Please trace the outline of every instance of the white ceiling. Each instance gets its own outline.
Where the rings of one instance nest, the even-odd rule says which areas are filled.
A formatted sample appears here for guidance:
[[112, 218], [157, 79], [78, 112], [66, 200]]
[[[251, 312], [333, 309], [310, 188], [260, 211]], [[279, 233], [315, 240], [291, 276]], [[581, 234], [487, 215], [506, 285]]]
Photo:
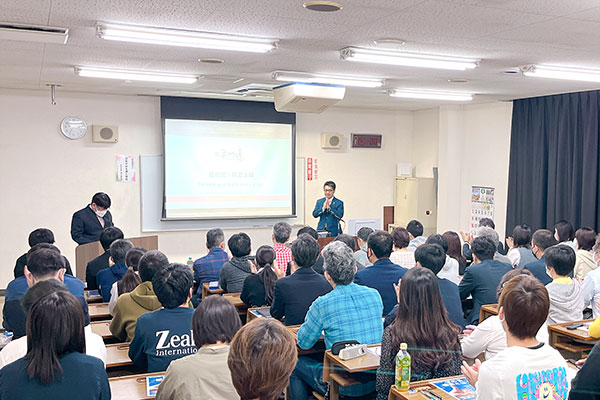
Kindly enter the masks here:
[[[442, 90], [471, 91], [479, 94], [473, 102], [511, 99], [600, 88], [600, 84], [526, 78], [520, 74], [504, 74], [505, 70], [529, 63], [596, 68], [600, 69], [600, 3], [596, 0], [342, 0], [344, 8], [336, 13], [320, 13], [303, 9], [301, 0], [3, 0], [0, 4], [0, 21], [66, 27], [71, 30], [67, 45], [43, 44], [14, 41], [0, 41], [0, 88], [46, 89], [47, 82], [63, 85], [58, 91], [133, 94], [196, 96], [209, 92], [222, 92], [251, 83], [276, 84], [271, 78], [271, 71], [283, 70], [386, 78], [386, 88], [424, 88]], [[105, 41], [94, 36], [96, 21], [124, 23], [256, 36], [280, 39], [279, 48], [270, 54], [243, 53]], [[401, 50], [481, 58], [480, 67], [466, 72], [420, 69], [341, 61], [337, 50], [347, 46], [371, 47], [374, 39], [389, 37], [406, 40]], [[72, 69], [75, 65], [110, 67], [199, 74], [205, 77], [196, 85], [161, 85], [76, 77]], [[341, 106], [371, 108], [413, 110], [433, 107], [443, 103], [390, 98], [380, 89], [349, 89]], [[209, 65], [197, 62], [199, 57], [218, 57], [225, 59], [225, 64]], [[448, 83], [449, 78], [466, 78], [468, 83]]]

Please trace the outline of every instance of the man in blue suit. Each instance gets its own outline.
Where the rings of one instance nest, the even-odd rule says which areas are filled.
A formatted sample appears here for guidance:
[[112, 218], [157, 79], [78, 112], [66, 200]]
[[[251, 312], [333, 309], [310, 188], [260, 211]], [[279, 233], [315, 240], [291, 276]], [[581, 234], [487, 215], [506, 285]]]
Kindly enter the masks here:
[[329, 236], [334, 237], [341, 233], [340, 221], [343, 217], [344, 211], [343, 201], [334, 197], [336, 185], [333, 181], [326, 181], [324, 184], [324, 196], [326, 197], [317, 200], [313, 213], [313, 218], [319, 218], [317, 229], [319, 231], [327, 231]]
[[540, 229], [535, 231], [532, 238], [532, 251], [534, 255], [539, 260], [525, 264], [524, 268], [530, 271], [543, 285], [547, 285], [548, 283], [552, 282], [552, 278], [547, 274], [544, 253], [546, 249], [555, 245], [559, 243], [557, 242], [552, 231], [545, 229]]
[[496, 289], [503, 275], [513, 268], [509, 265], [493, 259], [497, 249], [497, 243], [488, 237], [481, 236], [474, 239], [471, 247], [473, 254], [474, 263], [466, 269], [464, 276], [459, 285], [460, 298], [463, 300], [472, 295], [473, 304], [473, 308], [467, 317], [467, 324], [477, 324], [479, 320], [480, 309], [482, 305], [497, 303]]
[[405, 273], [407, 269], [393, 263], [388, 259], [392, 251], [393, 243], [391, 235], [387, 232], [379, 230], [370, 234], [367, 241], [367, 252], [369, 259], [374, 264], [356, 273], [354, 283], [376, 289], [379, 293], [383, 302], [383, 314], [387, 315], [397, 303], [397, 296], [394, 287]]

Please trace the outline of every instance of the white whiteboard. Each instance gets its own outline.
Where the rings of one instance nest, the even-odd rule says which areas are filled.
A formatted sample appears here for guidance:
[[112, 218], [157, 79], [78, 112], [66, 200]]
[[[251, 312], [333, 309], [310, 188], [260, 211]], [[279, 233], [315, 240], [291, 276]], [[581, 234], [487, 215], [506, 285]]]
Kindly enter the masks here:
[[148, 232], [194, 230], [204, 230], [216, 227], [224, 229], [251, 228], [272, 227], [276, 222], [283, 221], [287, 222], [291, 225], [304, 225], [305, 175], [305, 158], [296, 158], [296, 217], [292, 218], [235, 219], [229, 219], [211, 220], [207, 219], [182, 221], [174, 220], [161, 220], [162, 213], [163, 181], [163, 163], [161, 155], [140, 155], [140, 188], [141, 210], [141, 232]]

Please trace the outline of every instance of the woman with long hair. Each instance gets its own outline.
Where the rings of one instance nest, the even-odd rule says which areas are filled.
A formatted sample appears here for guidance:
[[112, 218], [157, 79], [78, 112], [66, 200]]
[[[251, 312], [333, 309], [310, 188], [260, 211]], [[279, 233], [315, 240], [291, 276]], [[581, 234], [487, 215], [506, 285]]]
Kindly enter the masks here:
[[398, 312], [395, 320], [383, 333], [380, 364], [377, 374], [376, 390], [378, 400], [384, 400], [388, 398], [390, 387], [394, 384], [395, 364], [395, 357], [400, 348], [401, 343], [406, 343], [411, 357], [411, 381], [417, 381], [459, 375], [461, 371], [461, 349], [459, 339], [460, 327], [449, 320], [439, 289], [437, 278], [433, 272], [425, 268], [414, 268], [406, 272], [400, 282], [398, 293]]
[[264, 245], [259, 247], [256, 253], [256, 262], [258, 269], [257, 273], [249, 275], [244, 282], [240, 298], [245, 303], [250, 306], [271, 306], [273, 299], [273, 292], [275, 283], [278, 278], [274, 264], [276, 256], [274, 249], [270, 246]]
[[467, 259], [462, 255], [461, 242], [458, 233], [451, 231], [447, 231], [442, 234], [442, 238], [446, 239], [448, 245], [448, 249], [446, 254], [450, 257], [458, 261], [459, 267], [459, 275], [463, 275], [467, 265]]

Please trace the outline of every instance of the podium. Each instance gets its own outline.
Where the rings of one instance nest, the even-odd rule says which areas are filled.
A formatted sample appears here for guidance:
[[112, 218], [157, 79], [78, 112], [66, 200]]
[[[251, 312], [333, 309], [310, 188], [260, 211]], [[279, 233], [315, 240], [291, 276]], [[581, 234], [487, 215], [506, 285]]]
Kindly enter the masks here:
[[[76, 267], [75, 276], [85, 282], [85, 272], [87, 263], [105, 252], [99, 241], [93, 242], [77, 246], [75, 251], [76, 259]], [[135, 247], [142, 247], [148, 250], [158, 250], [158, 235], [148, 236], [130, 238], [125, 238], [131, 241]]]
[[[320, 248], [321, 251], [326, 245], [335, 240], [335, 237], [325, 237], [323, 238], [318, 238], [317, 240], [319, 244]], [[353, 237], [355, 241], [355, 245], [356, 249], [359, 249], [357, 236], [353, 236]]]

